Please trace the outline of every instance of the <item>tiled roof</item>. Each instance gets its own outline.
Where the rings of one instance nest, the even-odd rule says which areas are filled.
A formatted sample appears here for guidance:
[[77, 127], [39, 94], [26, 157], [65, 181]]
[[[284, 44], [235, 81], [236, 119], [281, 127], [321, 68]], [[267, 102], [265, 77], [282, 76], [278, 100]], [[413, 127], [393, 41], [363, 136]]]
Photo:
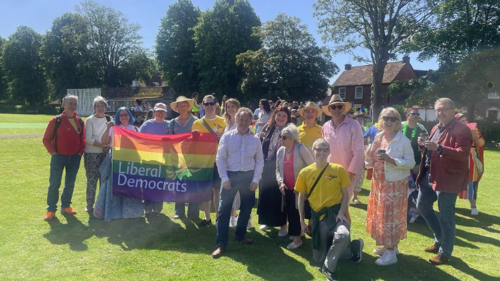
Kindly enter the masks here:
[[[333, 87], [340, 86], [367, 85], [371, 85], [373, 80], [372, 70], [374, 66], [370, 65], [363, 66], [354, 66], [349, 70], [344, 70], [334, 83]], [[388, 84], [393, 82], [397, 75], [398, 80], [403, 80], [414, 79], [417, 77], [413, 71], [406, 73], [402, 73], [398, 76], [401, 71], [406, 64], [402, 62], [391, 62], [387, 63], [382, 83], [386, 83]], [[411, 69], [413, 68], [408, 64]]]

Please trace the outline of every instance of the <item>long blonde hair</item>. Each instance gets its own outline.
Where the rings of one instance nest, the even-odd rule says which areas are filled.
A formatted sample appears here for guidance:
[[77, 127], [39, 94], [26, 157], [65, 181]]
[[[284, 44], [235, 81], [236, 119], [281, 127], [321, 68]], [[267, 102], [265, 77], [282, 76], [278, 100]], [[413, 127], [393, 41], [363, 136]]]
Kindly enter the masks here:
[[238, 111], [241, 107], [241, 106], [240, 102], [237, 99], [231, 98], [227, 100], [224, 105], [225, 111], [223, 116], [225, 119], [226, 120], [226, 124], [229, 124], [231, 117], [227, 111], [227, 107], [229, 103], [230, 103], [234, 104], [237, 108]]

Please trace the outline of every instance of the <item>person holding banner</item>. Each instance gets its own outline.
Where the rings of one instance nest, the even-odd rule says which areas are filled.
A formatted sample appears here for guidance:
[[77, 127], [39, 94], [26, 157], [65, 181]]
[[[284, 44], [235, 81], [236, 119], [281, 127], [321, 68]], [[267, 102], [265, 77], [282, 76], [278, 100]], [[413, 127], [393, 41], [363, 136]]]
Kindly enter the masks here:
[[246, 108], [240, 108], [236, 115], [237, 129], [228, 132], [222, 136], [219, 146], [216, 161], [219, 174], [222, 179], [222, 189], [220, 195], [220, 206], [217, 217], [216, 223], [217, 227], [216, 248], [212, 253], [212, 258], [217, 258], [221, 256], [227, 247], [229, 224], [231, 209], [235, 195], [239, 191], [241, 198], [241, 207], [235, 235], [237, 240], [244, 244], [251, 244], [253, 240], [245, 237], [247, 229], [247, 224], [251, 214], [251, 210], [255, 202], [255, 191], [260, 180], [264, 165], [263, 154], [260, 139], [251, 132], [249, 128], [253, 119], [253, 115], [250, 109]]
[[[111, 150], [101, 165], [99, 170], [101, 174], [101, 185], [94, 209], [94, 216], [99, 219], [103, 219], [106, 221], [110, 221], [114, 219], [127, 218], [135, 218], [142, 217], [144, 214], [143, 204], [141, 199], [114, 196], [112, 190], [113, 189], [112, 182], [112, 163]], [[113, 126], [118, 126], [130, 130], [137, 131], [137, 128], [132, 125], [135, 120], [130, 110], [126, 107], [122, 107], [117, 110], [114, 121], [107, 122], [105, 130], [101, 138], [101, 144], [111, 144], [113, 136]]]
[[[192, 115], [191, 110], [195, 103], [195, 101], [184, 96], [178, 96], [176, 101], [171, 103], [170, 106], [173, 111], [179, 113], [180, 115], [174, 119], [170, 121], [170, 127], [169, 134], [177, 134], [190, 133], [192, 130], [192, 126], [194, 122], [199, 119]], [[188, 203], [187, 218], [194, 220], [199, 218], [199, 204]], [[175, 203], [174, 210], [174, 219], [181, 219], [186, 217], [185, 208], [185, 203]]]
[[[216, 133], [219, 140], [222, 135], [224, 131], [225, 125], [225, 119], [222, 117], [216, 115], [216, 106], [217, 102], [215, 96], [211, 95], [206, 95], [203, 99], [202, 104], [205, 114], [201, 119], [196, 120], [193, 124], [192, 128], [193, 132], [210, 133]], [[219, 207], [219, 198], [220, 192], [221, 180], [218, 173], [217, 167], [214, 162], [213, 179], [213, 200], [216, 213]], [[199, 223], [199, 227], [203, 227], [212, 224], [210, 215], [210, 211], [211, 201], [203, 203], [203, 206], [205, 214], [205, 218]]]
[[[140, 132], [145, 133], [159, 135], [168, 135], [170, 126], [168, 121], [165, 120], [167, 112], [167, 106], [163, 103], [156, 103], [154, 107], [154, 119], [150, 119], [143, 123], [139, 130]], [[163, 201], [153, 201], [145, 200], [144, 203], [145, 214], [147, 218], [152, 214], [156, 215], [160, 214], [163, 208]]]

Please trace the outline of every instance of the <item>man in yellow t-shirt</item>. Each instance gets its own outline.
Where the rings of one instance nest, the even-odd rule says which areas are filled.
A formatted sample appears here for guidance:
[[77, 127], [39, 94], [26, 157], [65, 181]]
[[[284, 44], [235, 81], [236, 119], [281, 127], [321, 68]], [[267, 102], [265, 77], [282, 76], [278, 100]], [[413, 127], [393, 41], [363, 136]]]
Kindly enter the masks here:
[[303, 232], [309, 232], [308, 227], [305, 221], [305, 213], [304, 208], [306, 197], [309, 196], [308, 200], [312, 209], [312, 223], [313, 231], [312, 235], [313, 239], [313, 259], [317, 262], [323, 264], [322, 271], [326, 276], [327, 280], [337, 280], [335, 271], [336, 265], [339, 259], [350, 259], [356, 263], [361, 261], [362, 255], [363, 242], [361, 239], [350, 242], [350, 226], [346, 215], [349, 202], [349, 196], [346, 187], [350, 185], [350, 180], [346, 170], [340, 165], [332, 163], [328, 163], [327, 159], [330, 152], [328, 142], [322, 138], [315, 141], [312, 147], [316, 163], [313, 164], [301, 170], [297, 179], [295, 186], [295, 190], [299, 192], [298, 205], [301, 225]]
[[[192, 131], [196, 131], [204, 133], [216, 133], [219, 140], [223, 133], [225, 126], [225, 119], [222, 117], [216, 115], [216, 110], [217, 104], [216, 98], [212, 95], [207, 95], [203, 98], [202, 105], [206, 115], [202, 118], [195, 121], [192, 126]], [[219, 176], [217, 167], [214, 162], [213, 179], [213, 199], [214, 205], [216, 212], [218, 212], [219, 202], [220, 189], [221, 185], [221, 180]], [[201, 227], [206, 226], [212, 224], [210, 214], [210, 209], [211, 201], [203, 202], [203, 207], [205, 214], [205, 218], [198, 225]]]
[[318, 125], [316, 121], [317, 117], [321, 114], [321, 110], [315, 103], [311, 102], [307, 102], [305, 106], [299, 109], [299, 114], [305, 119], [301, 126], [298, 127], [299, 133], [299, 141], [302, 143], [310, 150], [312, 149], [312, 145], [314, 141], [322, 137], [322, 126]]

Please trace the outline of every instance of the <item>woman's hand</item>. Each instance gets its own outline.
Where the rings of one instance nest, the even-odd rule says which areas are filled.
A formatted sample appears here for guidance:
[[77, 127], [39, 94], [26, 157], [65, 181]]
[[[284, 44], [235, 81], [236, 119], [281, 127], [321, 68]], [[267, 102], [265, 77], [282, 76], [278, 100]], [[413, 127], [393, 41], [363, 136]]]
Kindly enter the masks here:
[[110, 121], [106, 123], [107, 129], [111, 128], [111, 127], [115, 126], [115, 125], [114, 121]]
[[285, 196], [285, 189], [288, 187], [283, 183], [281, 183], [279, 187], [279, 189], [283, 196], [284, 194]]
[[309, 229], [307, 225], [304, 220], [301, 220], [300, 225], [301, 223], [301, 228], [303, 232], [309, 235], [311, 235], [311, 232], [310, 234]]

